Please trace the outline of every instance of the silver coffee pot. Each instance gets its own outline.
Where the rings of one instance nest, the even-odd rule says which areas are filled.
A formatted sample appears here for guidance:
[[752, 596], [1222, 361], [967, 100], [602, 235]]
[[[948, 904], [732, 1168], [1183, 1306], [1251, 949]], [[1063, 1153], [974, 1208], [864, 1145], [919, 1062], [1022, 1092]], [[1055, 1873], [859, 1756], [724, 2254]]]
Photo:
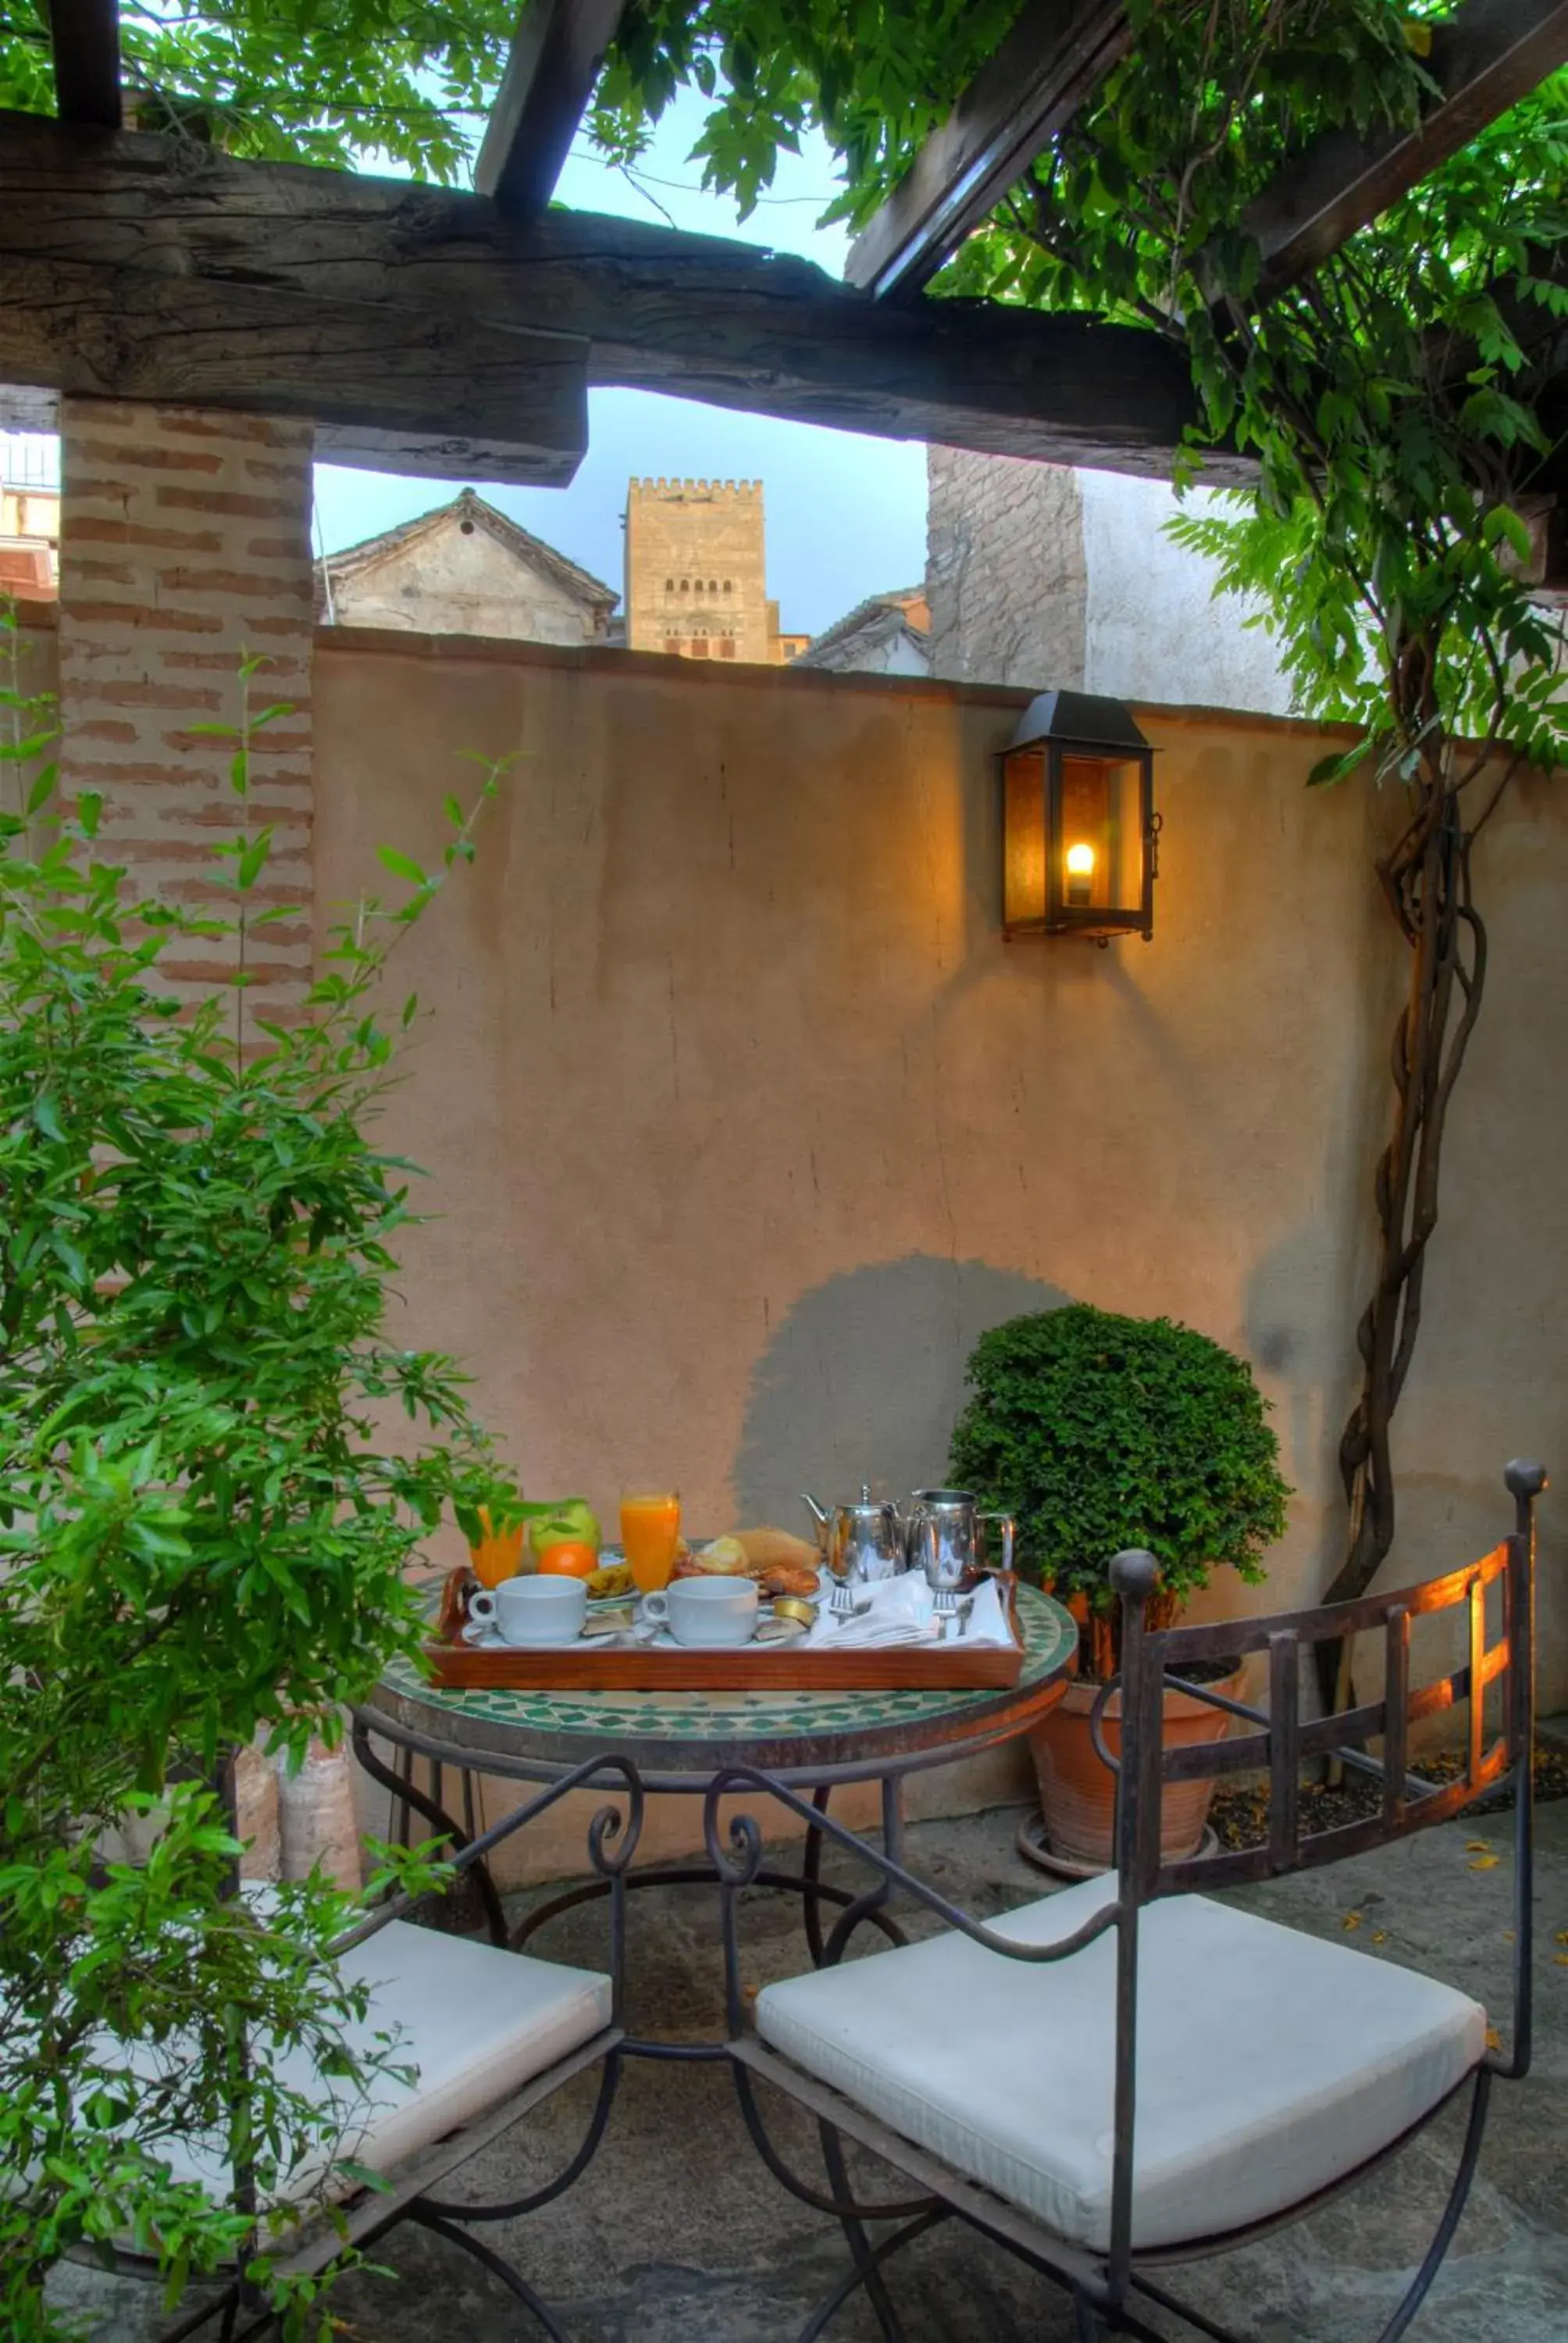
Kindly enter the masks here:
[[1012, 1571], [1016, 1525], [1011, 1515], [982, 1510], [978, 1499], [970, 1492], [940, 1488], [915, 1492], [906, 1535], [909, 1566], [922, 1569], [936, 1599], [934, 1606], [939, 1615], [950, 1614], [956, 1608], [957, 1589], [970, 1571], [990, 1567], [986, 1556], [984, 1534], [987, 1524], [998, 1527], [1001, 1553], [997, 1566], [1003, 1574]]
[[906, 1566], [907, 1537], [896, 1508], [890, 1502], [872, 1500], [869, 1483], [861, 1482], [859, 1500], [826, 1507], [807, 1492], [801, 1495], [816, 1523], [818, 1543], [830, 1574], [842, 1584], [879, 1580], [901, 1572]]

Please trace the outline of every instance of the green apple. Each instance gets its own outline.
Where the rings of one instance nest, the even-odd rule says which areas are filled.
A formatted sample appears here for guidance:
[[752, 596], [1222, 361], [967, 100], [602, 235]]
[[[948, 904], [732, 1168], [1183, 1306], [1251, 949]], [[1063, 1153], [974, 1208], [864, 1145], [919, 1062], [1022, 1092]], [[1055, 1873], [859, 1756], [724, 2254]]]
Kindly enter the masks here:
[[530, 1523], [528, 1540], [536, 1557], [550, 1547], [564, 1543], [586, 1543], [598, 1552], [602, 1544], [599, 1523], [585, 1500], [575, 1498], [564, 1500]]

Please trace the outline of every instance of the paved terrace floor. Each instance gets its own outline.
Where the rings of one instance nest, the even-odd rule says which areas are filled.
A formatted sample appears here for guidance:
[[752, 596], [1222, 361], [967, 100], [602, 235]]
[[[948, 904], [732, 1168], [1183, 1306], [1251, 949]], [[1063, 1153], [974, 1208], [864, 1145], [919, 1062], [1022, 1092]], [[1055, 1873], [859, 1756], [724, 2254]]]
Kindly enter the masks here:
[[[492, 2236], [556, 2306], [574, 2343], [790, 2343], [846, 2265], [838, 2227], [788, 2197], [754, 2158], [720, 2070], [634, 2063], [623, 2085], [608, 2140], [588, 2177], [564, 2201]], [[1563, 2343], [1568, 2319], [1568, 1802], [1540, 1809], [1538, 2036], [1535, 2070], [1523, 2087], [1498, 2087], [1480, 2177], [1444, 2272], [1412, 2332], [1412, 2343]], [[1181, 2274], [1190, 2298], [1259, 2343], [1372, 2343], [1431, 2234], [1452, 2165], [1459, 2127], [1452, 2116], [1357, 2197], [1249, 2251]], [[1511, 1819], [1500, 1816], [1441, 1829], [1332, 1870], [1247, 1892], [1236, 1899], [1296, 1926], [1337, 1938], [1357, 1913], [1356, 1943], [1437, 1976], [1503, 2009], [1510, 1956]], [[950, 2224], [894, 2263], [890, 2283], [912, 2343], [1068, 2343], [1072, 2328], [1060, 2297], [980, 2240]], [[477, 2268], [441, 2241], [406, 2227], [387, 2242], [397, 2281], [351, 2278], [335, 2298], [352, 2343], [528, 2343], [537, 2333]], [[687, 2034], [718, 2022], [713, 1901], [695, 1888], [644, 1898], [635, 1920], [636, 2026]], [[1015, 1852], [1018, 1809], [911, 1830], [910, 1865], [985, 1916], [1033, 1897], [1042, 1882]], [[548, 2176], [578, 2137], [584, 2094], [578, 2086], [467, 2168], [458, 2193], [498, 2199]], [[141, 2343], [157, 2331], [150, 2289], [73, 2270], [61, 2293], [91, 2314], [97, 2343]], [[758, 1897], [749, 1921], [758, 1982], [804, 1965], [795, 1907], [780, 1896]], [[592, 1923], [575, 1914], [551, 1926], [558, 1956], [594, 1958]], [[774, 2128], [802, 2170], [817, 2170], [811, 2128], [784, 2110]], [[877, 2343], [874, 2320], [857, 2302], [831, 2328], [831, 2343]], [[1497, 1848], [1497, 1864], [1474, 1868], [1479, 1840]]]

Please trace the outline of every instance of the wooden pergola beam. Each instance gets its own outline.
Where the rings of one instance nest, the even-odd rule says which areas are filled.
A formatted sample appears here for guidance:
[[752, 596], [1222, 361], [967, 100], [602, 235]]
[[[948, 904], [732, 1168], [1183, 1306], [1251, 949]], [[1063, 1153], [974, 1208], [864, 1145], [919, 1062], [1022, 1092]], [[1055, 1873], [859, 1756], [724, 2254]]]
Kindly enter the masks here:
[[[40, 117], [0, 116], [0, 379], [51, 389], [315, 415], [374, 450], [366, 460], [436, 476], [536, 478], [539, 450], [558, 446], [573, 376], [852, 430], [1147, 474], [1165, 474], [1195, 407], [1185, 357], [1154, 334], [982, 303], [876, 304], [804, 262], [734, 243], [558, 209], [524, 222], [477, 196], [291, 166], [240, 162], [188, 141], [80, 134]], [[557, 424], [539, 429], [541, 398]], [[508, 449], [534, 451], [517, 470]]]
[[1434, 25], [1428, 69], [1439, 91], [1414, 127], [1365, 146], [1347, 133], [1327, 133], [1290, 163], [1248, 209], [1242, 223], [1257, 239], [1262, 252], [1261, 292], [1265, 299], [1302, 278], [1568, 60], [1568, 0], [1465, 0], [1451, 18]]
[[120, 35], [117, 0], [49, 0], [48, 14], [58, 116], [64, 121], [109, 129], [119, 129], [124, 120], [120, 80]]
[[1029, 0], [1003, 44], [921, 148], [903, 180], [876, 213], [851, 247], [846, 272], [849, 281], [882, 297], [922, 286], [986, 216], [1129, 48], [1133, 37], [1124, 0]]
[[522, 216], [542, 211], [549, 201], [623, 11], [624, 0], [525, 0], [502, 84], [488, 121], [475, 171], [475, 188]]
[[[314, 422], [317, 454], [331, 460], [416, 476], [567, 486], [588, 447], [587, 343], [568, 337], [503, 333], [457, 317], [347, 299], [302, 299], [289, 292], [83, 263], [0, 260], [0, 375], [35, 398], [40, 391], [288, 416]], [[15, 393], [0, 396], [0, 415], [25, 412]]]

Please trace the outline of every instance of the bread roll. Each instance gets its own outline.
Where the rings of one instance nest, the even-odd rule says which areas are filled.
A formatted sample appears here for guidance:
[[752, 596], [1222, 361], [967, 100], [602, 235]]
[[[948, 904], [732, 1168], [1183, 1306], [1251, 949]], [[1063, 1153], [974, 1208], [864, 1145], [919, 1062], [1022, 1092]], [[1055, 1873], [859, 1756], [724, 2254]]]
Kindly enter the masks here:
[[819, 1559], [819, 1550], [813, 1543], [776, 1527], [768, 1526], [741, 1530], [734, 1534], [746, 1554], [748, 1569], [753, 1574], [775, 1564], [810, 1569], [814, 1576]]

